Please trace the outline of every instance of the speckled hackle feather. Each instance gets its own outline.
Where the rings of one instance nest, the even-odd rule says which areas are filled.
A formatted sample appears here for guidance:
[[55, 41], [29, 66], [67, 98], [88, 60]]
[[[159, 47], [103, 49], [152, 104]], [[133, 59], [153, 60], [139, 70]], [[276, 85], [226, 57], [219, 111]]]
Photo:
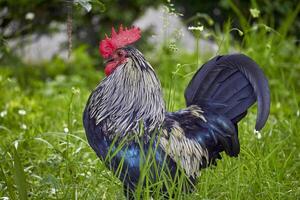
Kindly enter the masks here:
[[100, 42], [99, 49], [100, 54], [105, 58], [107, 58], [117, 49], [133, 43], [140, 39], [141, 35], [141, 32], [139, 28], [137, 27], [132, 27], [131, 29], [127, 29], [127, 27], [124, 29], [122, 25], [120, 25], [119, 30], [119, 32], [116, 32], [113, 26], [110, 39], [106, 34], [106, 38]]

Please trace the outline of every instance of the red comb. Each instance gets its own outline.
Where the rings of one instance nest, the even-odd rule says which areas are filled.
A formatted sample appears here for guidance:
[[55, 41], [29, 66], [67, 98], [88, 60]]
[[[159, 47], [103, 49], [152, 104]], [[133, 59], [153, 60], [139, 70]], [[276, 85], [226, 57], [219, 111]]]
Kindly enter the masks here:
[[106, 34], [106, 38], [104, 39], [100, 42], [99, 51], [101, 55], [105, 58], [107, 58], [117, 49], [133, 43], [138, 40], [141, 36], [141, 32], [139, 28], [135, 27], [133, 27], [130, 29], [125, 28], [124, 30], [122, 24], [119, 29], [119, 30], [118, 34], [112, 26], [112, 30], [110, 39]]

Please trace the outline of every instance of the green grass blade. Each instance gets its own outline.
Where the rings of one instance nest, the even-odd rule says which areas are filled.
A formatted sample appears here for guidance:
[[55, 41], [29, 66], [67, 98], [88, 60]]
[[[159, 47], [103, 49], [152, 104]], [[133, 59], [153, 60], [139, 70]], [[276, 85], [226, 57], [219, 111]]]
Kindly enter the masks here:
[[9, 196], [9, 197], [11, 200], [15, 200], [16, 198], [15, 194], [13, 190], [13, 185], [11, 180], [8, 178], [11, 178], [6, 176], [4, 171], [2, 167], [1, 166], [0, 175], [5, 183], [6, 183], [7, 188]]
[[19, 156], [18, 153], [17, 149], [13, 148], [13, 155], [12, 153], [14, 165], [13, 166], [13, 171], [14, 175], [15, 183], [16, 184], [19, 195], [19, 199], [22, 200], [27, 200], [27, 184], [24, 169]]
[[290, 28], [294, 22], [297, 17], [299, 12], [300, 12], [300, 2], [299, 2], [295, 10], [289, 14], [288, 14], [286, 18], [279, 29], [279, 33], [283, 36], [284, 39], [287, 34]]

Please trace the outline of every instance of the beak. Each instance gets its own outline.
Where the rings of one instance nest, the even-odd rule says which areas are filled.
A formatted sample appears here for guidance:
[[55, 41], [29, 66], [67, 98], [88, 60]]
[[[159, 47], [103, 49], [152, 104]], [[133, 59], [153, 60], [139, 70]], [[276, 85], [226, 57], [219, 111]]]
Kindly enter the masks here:
[[110, 62], [114, 60], [112, 57], [107, 59], [104, 61], [104, 63], [105, 65]]

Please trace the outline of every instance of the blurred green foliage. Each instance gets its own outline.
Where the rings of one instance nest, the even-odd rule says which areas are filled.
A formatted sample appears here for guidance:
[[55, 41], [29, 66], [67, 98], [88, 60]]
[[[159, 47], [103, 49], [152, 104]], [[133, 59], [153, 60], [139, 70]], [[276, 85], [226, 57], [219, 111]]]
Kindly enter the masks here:
[[[150, 1], [146, 0], [95, 0], [91, 1], [92, 8], [90, 12], [88, 12], [79, 5], [81, 4], [72, 4], [72, 0], [39, 0], [35, 1], [29, 0], [22, 0], [18, 1], [12, 0], [0, 0], [0, 34], [6, 39], [21, 37], [27, 34], [34, 33], [41, 34], [55, 31], [55, 26], [50, 26], [53, 22], [66, 23], [68, 13], [69, 11], [73, 19], [73, 32], [77, 39], [82, 42], [87, 42], [88, 44], [97, 45], [100, 37], [99, 31], [103, 37], [105, 32], [110, 28], [112, 24], [122, 24], [130, 26], [135, 19], [144, 12], [147, 7], [156, 5], [162, 2], [161, 0], [154, 0]], [[71, 11], [69, 8], [70, 2], [72, 6]]]
[[[149, 6], [156, 6], [167, 2], [163, 0], [95, 0], [90, 1], [92, 8], [89, 13], [78, 3], [73, 5], [71, 0], [39, 0], [35, 1], [29, 0], [22, 0], [18, 1], [12, 0], [0, 0], [0, 40], [14, 38], [23, 37], [27, 34], [35, 33], [40, 34], [50, 33], [58, 29], [54, 23], [66, 23], [68, 12], [70, 12], [73, 19], [73, 34], [75, 35], [77, 44], [84, 42], [94, 47], [98, 45], [99, 39], [103, 37], [104, 33], [108, 32], [111, 26], [122, 24], [130, 26], [137, 17], [142, 15]], [[251, 0], [246, 1], [240, 0], [215, 0], [211, 1], [195, 0], [178, 0], [170, 2], [175, 4], [176, 9], [184, 14], [185, 19], [190, 23], [201, 21], [204, 25], [207, 21], [199, 19], [203, 13], [207, 14], [222, 28], [224, 23], [230, 18], [235, 27], [240, 27], [240, 24], [248, 21], [253, 21], [250, 16], [249, 8], [255, 8], [259, 10], [265, 23], [271, 27], [277, 29], [282, 24], [286, 14], [300, 5], [298, 0], [292, 0], [288, 1], [282, 0], [265, 0], [261, 1]], [[293, 25], [289, 28], [289, 33], [298, 37], [300, 30], [300, 18], [298, 14]], [[71, 2], [73, 9], [70, 10], [68, 6]], [[3, 42], [0, 42], [1, 46], [3, 46]]]
[[[209, 15], [215, 22], [221, 26], [230, 18], [235, 27], [241, 27], [241, 18], [245, 18], [246, 22], [254, 22], [253, 18], [251, 18], [250, 8], [254, 8], [259, 10], [260, 14], [264, 21], [264, 23], [275, 29], [279, 28], [284, 22], [285, 16], [290, 12], [294, 10], [300, 4], [298, 0], [235, 0], [215, 0], [211, 1], [199, 0], [176, 0], [174, 2], [179, 11], [183, 13], [186, 19], [194, 18], [199, 13], [204, 13]], [[299, 40], [300, 24], [300, 16], [299, 14], [294, 22], [293, 26], [289, 27], [289, 34], [296, 36]], [[205, 24], [205, 20], [200, 21]]]

